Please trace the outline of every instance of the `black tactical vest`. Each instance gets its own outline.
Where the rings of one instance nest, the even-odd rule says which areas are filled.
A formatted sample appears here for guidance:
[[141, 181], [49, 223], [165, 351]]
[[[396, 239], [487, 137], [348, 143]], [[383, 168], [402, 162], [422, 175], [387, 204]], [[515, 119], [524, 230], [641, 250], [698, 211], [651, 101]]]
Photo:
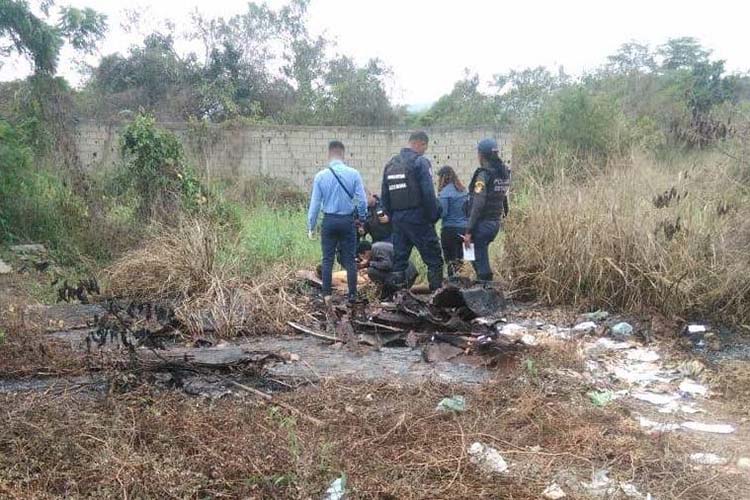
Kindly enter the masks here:
[[469, 192], [471, 197], [473, 197], [475, 185], [477, 179], [481, 172], [487, 173], [487, 183], [485, 187], [486, 193], [486, 201], [479, 218], [484, 219], [497, 220], [507, 214], [508, 210], [507, 197], [507, 193], [509, 185], [509, 173], [493, 168], [480, 167], [475, 172], [469, 186]]
[[385, 167], [384, 174], [390, 198], [390, 207], [392, 211], [411, 209], [421, 206], [422, 200], [421, 191], [415, 173], [414, 160], [410, 161], [405, 159], [400, 155], [395, 155], [388, 163]]

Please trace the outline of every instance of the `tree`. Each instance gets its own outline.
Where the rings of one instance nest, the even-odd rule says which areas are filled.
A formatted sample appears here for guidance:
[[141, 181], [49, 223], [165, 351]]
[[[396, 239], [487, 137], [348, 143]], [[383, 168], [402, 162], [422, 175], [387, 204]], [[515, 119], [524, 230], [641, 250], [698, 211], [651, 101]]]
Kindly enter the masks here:
[[493, 85], [498, 91], [497, 105], [506, 122], [513, 123], [524, 123], [540, 108], [547, 99], [559, 89], [569, 83], [569, 79], [561, 66], [557, 75], [553, 75], [548, 69], [541, 66], [534, 68], [529, 68], [519, 71], [513, 70], [506, 74], [495, 74]]
[[370, 60], [366, 65], [358, 67], [351, 57], [341, 56], [329, 63], [327, 72], [324, 78], [325, 87], [320, 90], [321, 96], [320, 100], [323, 104], [322, 109], [314, 109], [316, 113], [320, 114], [324, 124], [335, 125], [356, 125], [361, 126], [392, 125], [396, 120], [396, 115], [387, 95], [384, 84], [384, 79], [390, 75], [390, 70], [377, 59]]
[[666, 70], [689, 69], [698, 64], [707, 63], [710, 55], [711, 51], [702, 47], [699, 41], [692, 37], [671, 38], [657, 49], [657, 54], [662, 57], [662, 68]]
[[627, 75], [635, 73], [648, 73], [654, 71], [657, 66], [653, 55], [648, 45], [633, 41], [622, 44], [615, 54], [608, 56], [608, 62], [605, 69], [613, 73]]
[[106, 33], [106, 17], [89, 8], [81, 9], [70, 7], [63, 7], [59, 9], [58, 21], [55, 25], [48, 22], [50, 8], [53, 6], [53, 0], [46, 0], [40, 4], [41, 16], [36, 15], [26, 0], [0, 0], [0, 43], [6, 40], [6, 45], [0, 47], [0, 52], [7, 54], [15, 52], [30, 59], [34, 65], [35, 75], [55, 75], [60, 51], [66, 40], [74, 49], [85, 52], [91, 52]]
[[478, 89], [480, 83], [478, 74], [471, 75], [467, 70], [463, 79], [456, 82], [451, 92], [443, 96], [428, 110], [418, 119], [419, 124], [424, 126], [437, 125], [470, 126], [474, 125], [495, 123], [498, 117], [493, 98], [483, 93]]

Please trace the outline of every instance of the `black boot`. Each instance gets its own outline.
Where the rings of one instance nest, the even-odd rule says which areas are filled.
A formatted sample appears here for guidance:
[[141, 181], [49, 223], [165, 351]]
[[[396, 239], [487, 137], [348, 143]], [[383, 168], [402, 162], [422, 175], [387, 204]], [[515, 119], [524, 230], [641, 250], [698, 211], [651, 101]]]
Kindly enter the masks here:
[[430, 290], [433, 291], [437, 290], [442, 287], [443, 283], [443, 271], [442, 266], [440, 268], [432, 269], [428, 270], [428, 282]]
[[493, 284], [493, 277], [494, 277], [493, 273], [490, 273], [486, 275], [481, 275], [477, 276], [477, 284], [482, 285], [486, 287], [491, 287]]
[[396, 290], [400, 290], [401, 289], [406, 288], [407, 284], [406, 283], [406, 277], [405, 272], [392, 272], [390, 276], [386, 285]]

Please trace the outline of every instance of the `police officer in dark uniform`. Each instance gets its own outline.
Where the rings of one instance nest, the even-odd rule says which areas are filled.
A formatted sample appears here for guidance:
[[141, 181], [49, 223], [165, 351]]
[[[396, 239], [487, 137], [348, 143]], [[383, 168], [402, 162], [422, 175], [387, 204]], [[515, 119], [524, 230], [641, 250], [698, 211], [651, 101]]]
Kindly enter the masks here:
[[412, 249], [416, 247], [428, 269], [428, 281], [431, 291], [442, 287], [443, 271], [443, 262], [439, 240], [435, 230], [435, 224], [439, 218], [440, 211], [433, 184], [430, 161], [422, 155], [427, 149], [429, 138], [425, 132], [420, 131], [412, 133], [409, 139], [409, 147], [402, 149], [400, 153], [392, 158], [385, 167], [382, 183], [381, 202], [392, 223], [394, 252], [394, 282], [402, 285], [406, 282], [405, 274]]
[[508, 212], [507, 194], [510, 183], [510, 170], [499, 157], [499, 149], [497, 143], [494, 139], [488, 138], [478, 142], [478, 158], [481, 166], [475, 171], [469, 186], [468, 222], [464, 242], [466, 248], [473, 243], [475, 250], [475, 259], [473, 266], [479, 281], [491, 282], [494, 278], [489, 259], [489, 245], [495, 239], [501, 228], [501, 220]]

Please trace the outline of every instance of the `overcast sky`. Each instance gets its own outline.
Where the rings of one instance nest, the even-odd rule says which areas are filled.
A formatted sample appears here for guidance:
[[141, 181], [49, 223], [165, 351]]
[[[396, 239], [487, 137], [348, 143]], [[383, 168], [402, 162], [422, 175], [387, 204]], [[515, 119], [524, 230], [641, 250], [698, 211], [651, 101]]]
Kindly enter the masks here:
[[[541, 65], [556, 68], [561, 64], [569, 74], [577, 74], [597, 67], [625, 41], [635, 40], [657, 45], [670, 37], [694, 36], [714, 52], [714, 56], [726, 60], [728, 69], [746, 71], [750, 66], [750, 34], [747, 26], [750, 4], [742, 1], [642, 0], [555, 1], [529, 0], [513, 1], [469, 0], [456, 1], [404, 0], [312, 0], [309, 16], [311, 30], [337, 40], [337, 52], [353, 55], [360, 63], [377, 56], [393, 68], [394, 74], [392, 97], [398, 103], [417, 104], [431, 102], [450, 90], [454, 82], [463, 76], [465, 68], [479, 73], [484, 82], [495, 73]], [[61, 4], [91, 7], [109, 15], [110, 30], [99, 54], [124, 51], [143, 36], [137, 33], [126, 34], [120, 27], [126, 8], [138, 7], [145, 15], [141, 33], [146, 33], [165, 17], [176, 22], [178, 34], [188, 29], [190, 12], [196, 9], [207, 15], [228, 17], [245, 11], [247, 2], [240, 0], [162, 0], [147, 6], [150, 2], [110, 0], [57, 0]], [[26, 76], [30, 70], [28, 63], [14, 59], [6, 62], [0, 70], [0, 80]], [[59, 72], [75, 83], [80, 81], [69, 53], [65, 51]], [[284, 0], [270, 0], [272, 6], [282, 5]]]

